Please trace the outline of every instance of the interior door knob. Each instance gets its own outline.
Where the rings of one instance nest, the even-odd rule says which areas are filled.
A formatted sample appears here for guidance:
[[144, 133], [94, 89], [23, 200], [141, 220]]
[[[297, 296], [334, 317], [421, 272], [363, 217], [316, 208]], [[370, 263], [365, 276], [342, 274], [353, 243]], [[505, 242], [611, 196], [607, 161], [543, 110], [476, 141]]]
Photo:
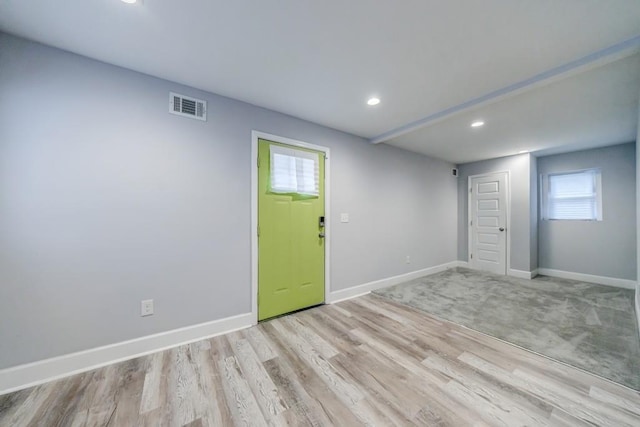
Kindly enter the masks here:
[[499, 230], [500, 231], [502, 232], [506, 229], [504, 227], [500, 227]]

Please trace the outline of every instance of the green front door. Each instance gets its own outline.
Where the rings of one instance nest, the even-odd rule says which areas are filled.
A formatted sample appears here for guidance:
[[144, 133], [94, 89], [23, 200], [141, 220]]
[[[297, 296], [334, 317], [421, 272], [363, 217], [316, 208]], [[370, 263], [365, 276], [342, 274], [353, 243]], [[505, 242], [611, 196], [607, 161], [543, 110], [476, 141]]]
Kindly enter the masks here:
[[[324, 153], [286, 145], [260, 139], [258, 157], [258, 230], [259, 234], [258, 267], [258, 319], [262, 320], [324, 302], [325, 262], [324, 230], [319, 221], [324, 215]], [[271, 146], [294, 150], [303, 155], [317, 159], [318, 175], [316, 194], [305, 194], [305, 190], [297, 191], [284, 191], [274, 186], [272, 179]], [[296, 158], [289, 158], [294, 164]]]

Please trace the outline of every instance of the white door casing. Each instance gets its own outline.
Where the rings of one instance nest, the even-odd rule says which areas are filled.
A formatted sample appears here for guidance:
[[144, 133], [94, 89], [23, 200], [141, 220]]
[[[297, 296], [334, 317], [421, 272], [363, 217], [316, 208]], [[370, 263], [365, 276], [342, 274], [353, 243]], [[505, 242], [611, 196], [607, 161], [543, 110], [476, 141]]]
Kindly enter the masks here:
[[498, 172], [494, 173], [469, 177], [469, 194], [468, 198], [469, 214], [469, 266], [474, 269], [482, 270], [505, 275], [507, 268], [508, 199], [508, 172]]

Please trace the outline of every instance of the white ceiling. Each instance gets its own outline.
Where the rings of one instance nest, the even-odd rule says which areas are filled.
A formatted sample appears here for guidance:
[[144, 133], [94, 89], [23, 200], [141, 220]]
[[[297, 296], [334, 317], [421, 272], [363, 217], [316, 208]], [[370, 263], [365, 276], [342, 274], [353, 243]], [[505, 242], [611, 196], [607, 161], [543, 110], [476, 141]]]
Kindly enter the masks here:
[[[405, 149], [460, 163], [517, 154], [524, 150], [540, 155], [635, 141], [640, 90], [640, 54], [632, 56], [534, 89], [482, 107], [468, 110], [449, 118], [386, 142]], [[471, 129], [470, 124], [477, 120], [485, 121], [485, 126]]]
[[[368, 138], [376, 136], [585, 56], [640, 34], [640, 0], [482, 0], [376, 0], [327, 0], [312, 2], [293, 0], [201, 0], [179, 1], [145, 0], [143, 4], [128, 5], [118, 0], [1, 0], [0, 5], [0, 30], [113, 64], [228, 96]], [[389, 142], [400, 146], [457, 162], [491, 157], [506, 148], [488, 138], [471, 154], [459, 155], [471, 147], [471, 139], [454, 138], [455, 124], [464, 113]], [[524, 120], [511, 114], [509, 106], [495, 116], [514, 125]], [[569, 132], [558, 123], [559, 136], [546, 138], [547, 143], [566, 142]], [[368, 107], [365, 102], [370, 95], [378, 95], [383, 101], [378, 107]], [[453, 153], [436, 149], [446, 143], [461, 144]], [[605, 139], [620, 138], [602, 130], [610, 124], [597, 131]], [[565, 110], [578, 106], [585, 99], [577, 98]], [[518, 102], [515, 96], [503, 102]], [[621, 103], [628, 104], [628, 94]], [[527, 130], [523, 135], [536, 136]]]

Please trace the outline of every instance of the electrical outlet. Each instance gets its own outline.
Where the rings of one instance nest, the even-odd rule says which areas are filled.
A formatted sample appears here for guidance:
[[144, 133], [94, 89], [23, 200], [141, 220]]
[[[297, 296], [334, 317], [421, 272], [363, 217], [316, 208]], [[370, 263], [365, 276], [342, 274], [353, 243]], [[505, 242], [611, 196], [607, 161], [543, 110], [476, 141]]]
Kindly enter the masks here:
[[341, 213], [341, 222], [344, 223], [348, 223], [349, 221], [349, 214], [347, 213]]
[[141, 317], [153, 315], [154, 313], [154, 301], [151, 299], [147, 300], [142, 300], [141, 303]]
[[407, 263], [405, 264], [410, 264], [411, 262], [410, 256], [407, 255], [406, 258], [405, 262]]

